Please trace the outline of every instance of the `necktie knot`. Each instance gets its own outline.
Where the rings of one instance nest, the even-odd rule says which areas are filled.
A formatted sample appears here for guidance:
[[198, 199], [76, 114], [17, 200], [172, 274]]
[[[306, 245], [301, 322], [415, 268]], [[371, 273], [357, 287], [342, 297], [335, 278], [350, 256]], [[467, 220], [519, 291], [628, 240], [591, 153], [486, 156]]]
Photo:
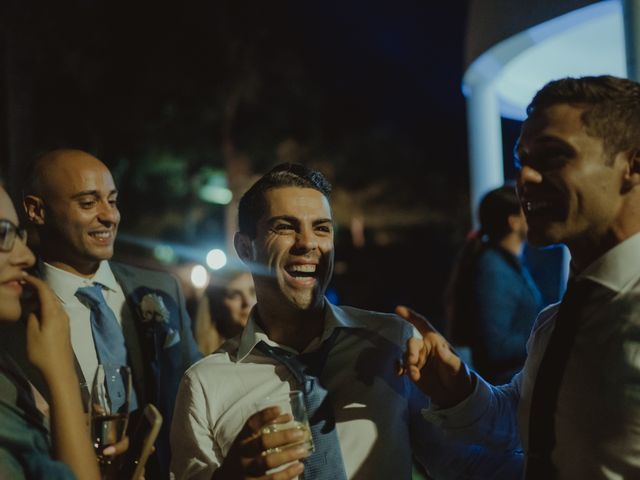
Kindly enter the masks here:
[[106, 305], [106, 301], [102, 292], [103, 287], [100, 283], [95, 283], [89, 286], [78, 288], [75, 295], [82, 301], [86, 302], [90, 308], [94, 308], [98, 307], [102, 305]]

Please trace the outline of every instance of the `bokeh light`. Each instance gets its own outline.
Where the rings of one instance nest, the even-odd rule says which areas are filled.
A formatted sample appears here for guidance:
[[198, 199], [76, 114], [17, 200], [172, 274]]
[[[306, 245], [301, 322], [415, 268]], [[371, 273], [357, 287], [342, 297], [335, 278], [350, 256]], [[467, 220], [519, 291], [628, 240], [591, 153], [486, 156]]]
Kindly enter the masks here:
[[208, 252], [206, 258], [206, 262], [209, 267], [213, 270], [218, 270], [225, 266], [227, 262], [226, 254], [222, 250], [218, 249], [213, 249]]
[[205, 267], [201, 265], [196, 265], [192, 268], [191, 275], [191, 281], [194, 287], [199, 288], [205, 288], [209, 281], [209, 276]]

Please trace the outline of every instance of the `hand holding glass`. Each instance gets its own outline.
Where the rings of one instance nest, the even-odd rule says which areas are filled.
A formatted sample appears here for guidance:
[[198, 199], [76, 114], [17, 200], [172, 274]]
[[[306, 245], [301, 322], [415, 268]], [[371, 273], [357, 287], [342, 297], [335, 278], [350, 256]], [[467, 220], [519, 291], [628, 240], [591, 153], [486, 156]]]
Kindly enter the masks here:
[[[273, 423], [263, 428], [264, 433], [271, 433], [281, 431], [288, 429], [297, 429], [302, 431], [304, 435], [300, 441], [276, 448], [280, 450], [300, 446], [305, 446], [309, 452], [313, 452], [314, 447], [309, 424], [307, 411], [305, 405], [303, 392], [298, 390], [293, 390], [288, 393], [266, 398], [259, 405], [260, 409], [276, 406], [280, 408], [282, 414], [291, 414], [292, 420], [285, 423]], [[265, 454], [271, 453], [267, 450]]]
[[90, 401], [91, 429], [92, 441], [98, 457], [103, 464], [109, 464], [111, 459], [101, 453], [105, 448], [122, 440], [128, 423], [131, 386], [131, 374], [128, 366], [99, 365], [97, 369], [93, 380]]

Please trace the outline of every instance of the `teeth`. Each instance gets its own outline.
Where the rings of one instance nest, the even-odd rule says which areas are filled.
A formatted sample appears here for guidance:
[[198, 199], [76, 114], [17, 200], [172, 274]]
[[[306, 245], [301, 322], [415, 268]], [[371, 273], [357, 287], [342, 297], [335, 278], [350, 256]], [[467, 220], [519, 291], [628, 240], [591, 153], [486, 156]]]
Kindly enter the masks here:
[[316, 265], [311, 265], [307, 264], [305, 265], [294, 265], [289, 267], [288, 270], [293, 272], [312, 273], [316, 271]]
[[544, 201], [526, 201], [524, 204], [524, 210], [527, 212], [535, 212], [535, 211], [543, 208], [547, 208], [552, 206], [550, 202]]
[[100, 238], [108, 238], [112, 235], [111, 234], [110, 232], [93, 232], [95, 233], [91, 233], [91, 235]]

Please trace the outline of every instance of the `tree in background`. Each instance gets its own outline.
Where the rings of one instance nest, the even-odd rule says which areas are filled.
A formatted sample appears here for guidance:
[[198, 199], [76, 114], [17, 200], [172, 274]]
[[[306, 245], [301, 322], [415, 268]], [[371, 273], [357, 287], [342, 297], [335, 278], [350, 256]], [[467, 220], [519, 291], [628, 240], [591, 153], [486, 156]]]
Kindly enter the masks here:
[[[196, 190], [212, 169], [224, 171], [235, 200], [256, 174], [281, 161], [298, 161], [316, 166], [329, 175], [335, 186], [335, 214], [339, 224], [339, 240], [359, 255], [357, 248], [417, 250], [418, 269], [437, 268], [438, 252], [427, 253], [412, 243], [427, 231], [451, 245], [467, 228], [465, 125], [459, 85], [460, 68], [440, 68], [451, 54], [461, 63], [462, 24], [466, 7], [421, 6], [407, 0], [395, 4], [324, 2], [318, 5], [295, 1], [251, 2], [244, 0], [195, 1], [182, 4], [159, 2], [115, 2], [106, 0], [45, 2], [12, 0], [4, 5], [3, 34], [4, 87], [7, 92], [3, 116], [5, 128], [2, 174], [15, 183], [28, 159], [38, 152], [61, 146], [74, 146], [91, 151], [110, 165], [119, 184], [124, 212], [121, 231], [191, 244], [222, 237], [233, 228], [233, 202], [226, 208], [201, 202]], [[378, 271], [380, 278], [396, 283], [395, 274]], [[371, 276], [373, 266], [354, 271]], [[433, 290], [430, 279], [421, 279], [426, 290]], [[443, 27], [430, 23], [436, 17]], [[442, 43], [454, 44], [449, 51]], [[456, 94], [443, 95], [447, 88]]]

